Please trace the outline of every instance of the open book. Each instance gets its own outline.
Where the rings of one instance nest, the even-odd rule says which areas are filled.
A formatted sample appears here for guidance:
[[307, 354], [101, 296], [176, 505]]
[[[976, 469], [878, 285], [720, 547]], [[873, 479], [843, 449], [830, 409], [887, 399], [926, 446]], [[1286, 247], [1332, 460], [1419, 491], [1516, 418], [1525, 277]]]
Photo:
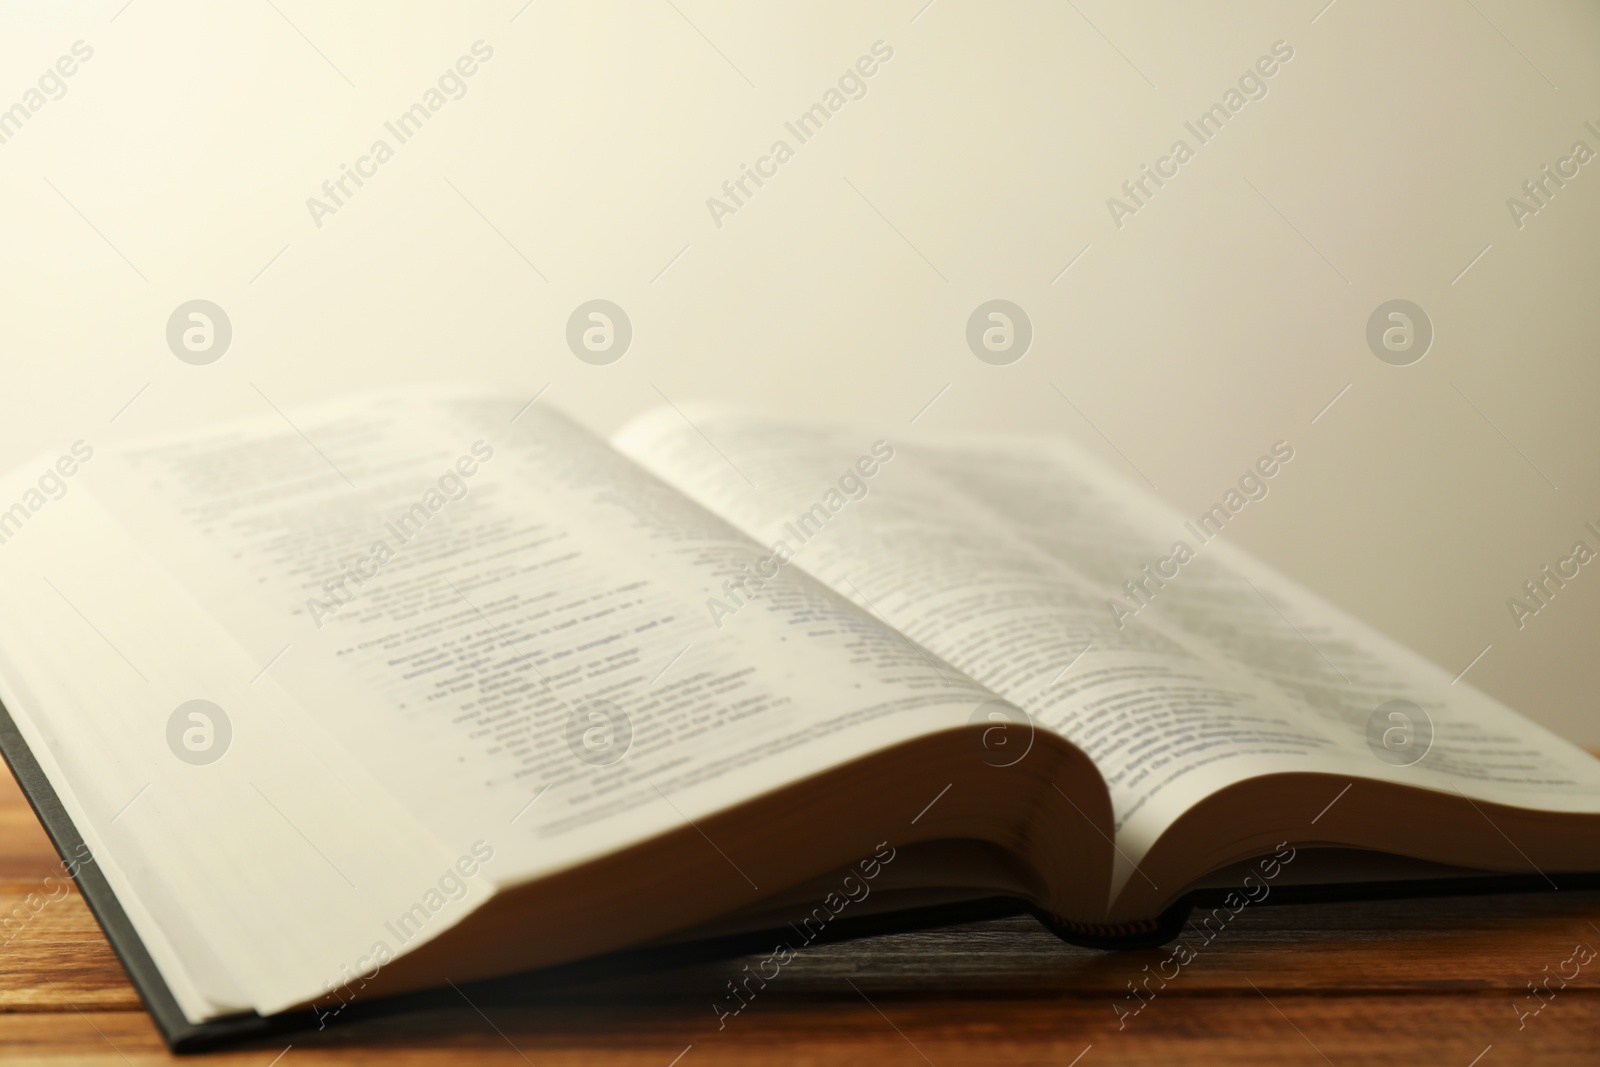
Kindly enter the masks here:
[[1065, 938], [1098, 945], [1172, 936], [1172, 916], [1197, 890], [1446, 878], [1500, 872], [1551, 880], [1600, 867], [1600, 763], [1233, 549], [1217, 533], [1293, 465], [1293, 445], [1277, 441], [1205, 516], [1182, 517], [1062, 441], [934, 442], [671, 408], [639, 418], [609, 443], [548, 408], [481, 395], [380, 393], [130, 446], [77, 441], [0, 481], [0, 741], [169, 1039], [180, 1043], [236, 1020], [292, 1013], [325, 1023], [354, 1002], [624, 951], [770, 929], [779, 961], [833, 924], [1001, 898], [1023, 903]]

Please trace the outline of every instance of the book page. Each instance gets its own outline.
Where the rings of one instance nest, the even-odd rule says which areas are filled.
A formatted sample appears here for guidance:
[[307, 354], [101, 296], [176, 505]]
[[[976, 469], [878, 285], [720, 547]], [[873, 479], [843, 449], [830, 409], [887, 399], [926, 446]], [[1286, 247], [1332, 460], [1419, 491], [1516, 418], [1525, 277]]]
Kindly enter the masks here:
[[[1285, 771], [1319, 771], [1403, 781], [1504, 803], [1569, 810], [1600, 810], [1600, 780], [1594, 760], [1437, 669], [1216, 539], [1214, 525], [1194, 526], [1064, 442], [982, 442], [956, 447], [870, 441], [845, 431], [768, 424], [713, 412], [692, 412], [693, 428], [675, 411], [641, 417], [618, 436], [619, 447], [756, 535], [794, 544], [796, 565], [877, 610], [918, 643], [1025, 709], [1038, 722], [1087, 750], [1112, 787], [1120, 856], [1117, 887], [1169, 823], [1209, 793], [1247, 777]], [[1374, 712], [1395, 700], [1413, 702], [1432, 723], [1426, 756], [1407, 766], [1385, 761], [1367, 742]], [[812, 489], [828, 471], [840, 480], [831, 498]], [[738, 464], [748, 481], [710, 451], [708, 441]]]
[[450, 849], [496, 832], [495, 881], [507, 885], [569, 866], [926, 731], [958, 726], [990, 694], [802, 572], [787, 568], [737, 628], [719, 628], [702, 605], [768, 552], [543, 404], [520, 412], [518, 403], [397, 394], [268, 420], [212, 440], [162, 443], [107, 458], [95, 492], [236, 640], [274, 661], [274, 680], [318, 717], [326, 743], [342, 745]]
[[[416, 936], [400, 919], [460, 857], [477, 857], [466, 893], [425, 924], [434, 938], [498, 887], [524, 884], [918, 735], [961, 726], [992, 694], [799, 570], [786, 567], [734, 628], [719, 627], [702, 605], [769, 553], [560, 415], [491, 400], [393, 394], [276, 413], [225, 429], [101, 449], [73, 475], [68, 492], [0, 545], [0, 584], [7, 592], [4, 669], [33, 695], [15, 701], [80, 804], [76, 815], [147, 918], [140, 934], [172, 948], [161, 963], [191, 1012], [284, 1008], [367, 966], [377, 942], [397, 956]], [[194, 695], [225, 705], [235, 733], [228, 757], [198, 771], [168, 752], [167, 718]], [[274, 902], [248, 917], [229, 914], [262, 894]], [[289, 914], [319, 915], [284, 934]], [[74, 646], [58, 641], [73, 626], [86, 636]], [[728, 879], [750, 881], [731, 856]]]

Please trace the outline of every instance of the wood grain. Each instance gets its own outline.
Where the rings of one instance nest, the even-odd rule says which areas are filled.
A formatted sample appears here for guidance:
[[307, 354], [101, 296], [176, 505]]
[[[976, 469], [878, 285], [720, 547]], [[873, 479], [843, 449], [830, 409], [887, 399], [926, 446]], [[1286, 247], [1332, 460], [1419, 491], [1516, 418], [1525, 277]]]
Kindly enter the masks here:
[[[1563, 1065], [1600, 1063], [1600, 960], [1518, 1025], [1531, 1006], [1527, 986], [1558, 966], [1580, 941], [1600, 946], [1600, 892], [1246, 908], [1174, 978], [1141, 1003], [1127, 989], [1170, 951], [1106, 953], [1068, 947], [1026, 917], [809, 948], [722, 1027], [712, 1005], [743, 960], [617, 978], [529, 994], [514, 983], [467, 989], [458, 1002], [246, 1047], [205, 1058], [264, 1067], [292, 1043], [281, 1064], [624, 1064], [691, 1067], [703, 1064], [1072, 1064], [1207, 1064], [1441, 1063], [1490, 1067], [1521, 1063]], [[81, 898], [47, 888], [46, 876], [59, 873], [55, 854], [10, 779], [0, 780], [0, 921], [0, 949], [0, 1047], [7, 1063], [172, 1063]]]

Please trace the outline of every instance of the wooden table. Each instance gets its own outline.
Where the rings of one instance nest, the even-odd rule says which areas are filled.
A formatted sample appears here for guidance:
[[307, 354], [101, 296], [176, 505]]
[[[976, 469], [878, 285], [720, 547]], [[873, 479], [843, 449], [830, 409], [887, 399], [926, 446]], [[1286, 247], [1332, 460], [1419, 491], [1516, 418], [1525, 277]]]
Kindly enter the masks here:
[[[720, 1031], [710, 1003], [740, 964], [717, 964], [561, 990], [536, 1002], [489, 994], [441, 1008], [294, 1036], [204, 1058], [259, 1067], [341, 1063], [627, 1064], [690, 1067], [712, 1064], [1079, 1064], [1395, 1064], [1500, 1067], [1511, 1064], [1600, 1064], [1600, 957], [1545, 1000], [1537, 1015], [1527, 986], [1560, 969], [1579, 942], [1600, 948], [1600, 892], [1425, 901], [1245, 908], [1210, 946], [1120, 1027], [1113, 1003], [1132, 1006], [1127, 987], [1168, 952], [1103, 953], [1066, 946], [1025, 917], [811, 948]], [[73, 895], [48, 903], [0, 948], [0, 1058], [3, 1062], [137, 1064], [172, 1061], [81, 899]], [[57, 859], [9, 775], [0, 778], [0, 910], [9, 911], [56, 869]]]

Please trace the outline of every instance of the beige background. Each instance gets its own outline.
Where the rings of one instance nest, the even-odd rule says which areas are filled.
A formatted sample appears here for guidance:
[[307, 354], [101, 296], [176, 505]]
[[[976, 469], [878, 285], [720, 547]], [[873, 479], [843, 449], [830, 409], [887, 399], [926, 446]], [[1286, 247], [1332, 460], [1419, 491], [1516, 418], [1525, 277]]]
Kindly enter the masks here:
[[[314, 4], [303, 0], [0, 5], [0, 108], [12, 105], [79, 38], [96, 54], [0, 151], [5, 253], [0, 256], [1, 460], [198, 421], [390, 381], [469, 378], [561, 405], [603, 431], [668, 395], [869, 424], [886, 436], [918, 431], [1021, 429], [1072, 435], [1198, 514], [1279, 438], [1298, 456], [1227, 534], [1455, 673], [1490, 646], [1466, 678], [1579, 742], [1599, 746], [1600, 565], [1587, 569], [1519, 633], [1504, 602], [1600, 521], [1596, 347], [1600, 161], [1591, 164], [1519, 231], [1505, 200], [1600, 123], [1600, 13], [1593, 4], [1352, 0], [1223, 4], [761, 3]], [[1105, 204], [1279, 39], [1296, 53], [1252, 103], [1119, 230]], [[715, 227], [704, 203], [880, 39], [895, 56], [738, 214]], [[305, 204], [481, 38], [495, 57], [335, 215], [315, 226]], [[966, 316], [993, 296], [1023, 305], [1037, 333], [1027, 357], [1007, 368], [981, 364], [964, 345]], [[593, 296], [617, 301], [634, 321], [633, 348], [612, 367], [581, 364], [562, 340], [568, 313]], [[1403, 369], [1378, 362], [1363, 339], [1371, 310], [1397, 296], [1422, 304], [1437, 329], [1427, 358]], [[163, 340], [172, 308], [199, 296], [226, 308], [236, 335], [223, 360], [205, 368], [179, 363]]]

